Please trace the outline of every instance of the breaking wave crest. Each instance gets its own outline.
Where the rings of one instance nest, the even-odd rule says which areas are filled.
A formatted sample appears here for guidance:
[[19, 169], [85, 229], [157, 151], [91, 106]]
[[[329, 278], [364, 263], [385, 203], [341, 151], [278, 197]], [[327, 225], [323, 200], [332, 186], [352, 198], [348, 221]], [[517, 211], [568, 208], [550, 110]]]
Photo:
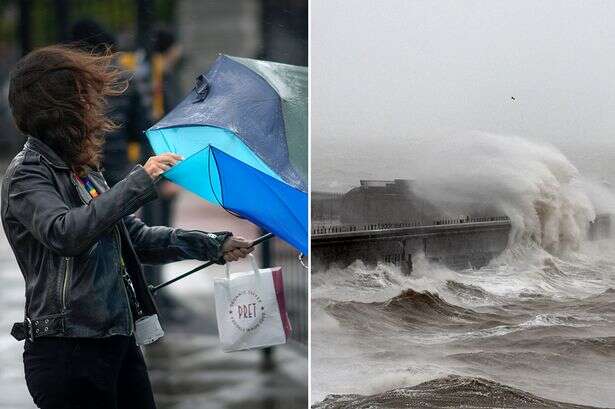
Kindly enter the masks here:
[[410, 174], [415, 175], [417, 195], [439, 206], [442, 211], [453, 216], [475, 212], [478, 204], [481, 212], [505, 214], [510, 217], [513, 225], [511, 242], [532, 241], [553, 254], [561, 254], [569, 250], [577, 250], [586, 236], [588, 226], [598, 213], [612, 212], [615, 207], [615, 195], [605, 187], [582, 177], [576, 167], [555, 146], [529, 141], [519, 137], [477, 132], [455, 135], [447, 140], [448, 149], [441, 150], [439, 145], [425, 144], [416, 147], [427, 162], [446, 163], [446, 166], [412, 169]]
[[448, 303], [438, 295], [427, 291], [419, 292], [407, 288], [398, 295], [384, 302], [365, 303], [353, 301], [346, 301], [329, 304], [325, 309], [342, 323], [353, 325], [366, 324], [365, 330], [373, 330], [382, 325], [392, 325], [398, 328], [415, 329], [423, 329], [427, 326], [448, 327], [476, 325], [490, 323], [494, 325], [500, 323], [492, 316], [475, 312], [475, 311]]

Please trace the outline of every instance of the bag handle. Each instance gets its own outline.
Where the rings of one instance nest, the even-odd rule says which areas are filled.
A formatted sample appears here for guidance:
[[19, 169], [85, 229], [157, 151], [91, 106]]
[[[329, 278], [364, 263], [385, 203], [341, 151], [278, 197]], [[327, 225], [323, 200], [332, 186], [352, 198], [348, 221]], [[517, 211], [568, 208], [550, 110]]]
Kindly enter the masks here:
[[[256, 262], [256, 261], [255, 257], [251, 254], [247, 254], [252, 266], [255, 275], [260, 281], [260, 270]], [[230, 280], [230, 262], [226, 262], [228, 263], [225, 263], [225, 271], [227, 280]]]

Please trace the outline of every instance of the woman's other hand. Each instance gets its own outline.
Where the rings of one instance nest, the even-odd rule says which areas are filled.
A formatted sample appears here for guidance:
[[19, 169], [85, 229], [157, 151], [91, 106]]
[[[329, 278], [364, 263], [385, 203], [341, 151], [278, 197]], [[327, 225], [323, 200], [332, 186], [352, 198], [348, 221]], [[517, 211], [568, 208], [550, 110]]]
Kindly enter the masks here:
[[222, 248], [224, 260], [228, 262], [232, 261], [236, 261], [240, 259], [245, 257], [255, 249], [252, 245], [251, 242], [241, 237], [236, 236], [232, 236], [225, 241]]
[[183, 159], [181, 156], [171, 153], [166, 153], [159, 155], [150, 157], [147, 161], [143, 167], [148, 174], [152, 179], [155, 179]]

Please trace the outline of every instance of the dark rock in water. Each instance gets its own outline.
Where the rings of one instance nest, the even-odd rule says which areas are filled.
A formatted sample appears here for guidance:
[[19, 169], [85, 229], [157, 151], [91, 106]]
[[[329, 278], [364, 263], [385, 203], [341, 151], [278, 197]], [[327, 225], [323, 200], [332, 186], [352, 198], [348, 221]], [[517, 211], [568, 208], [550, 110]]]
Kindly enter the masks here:
[[480, 378], [451, 375], [450, 376], [429, 381], [410, 387], [399, 388], [368, 396], [362, 395], [329, 395], [322, 401], [312, 406], [313, 409], [354, 409], [417, 408], [449, 409], [458, 408], [477, 409], [481, 408], [522, 409], [544, 408], [579, 409], [592, 407], [571, 404], [544, 399], [518, 389]]

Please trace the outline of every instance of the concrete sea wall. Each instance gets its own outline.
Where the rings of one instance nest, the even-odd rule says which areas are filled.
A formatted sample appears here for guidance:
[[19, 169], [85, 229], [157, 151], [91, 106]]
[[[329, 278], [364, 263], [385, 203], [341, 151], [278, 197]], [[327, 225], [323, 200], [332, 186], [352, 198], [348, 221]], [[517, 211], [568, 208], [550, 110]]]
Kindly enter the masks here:
[[347, 265], [358, 259], [368, 264], [374, 264], [380, 261], [389, 262], [400, 265], [407, 272], [412, 271], [412, 258], [422, 253], [430, 260], [440, 262], [453, 268], [482, 267], [507, 247], [511, 225], [507, 217], [461, 221], [449, 221], [428, 226], [417, 226], [363, 229], [356, 226], [336, 226], [332, 228], [321, 226], [314, 229], [312, 236], [312, 263], [315, 270], [325, 268], [333, 264], [342, 266]]

